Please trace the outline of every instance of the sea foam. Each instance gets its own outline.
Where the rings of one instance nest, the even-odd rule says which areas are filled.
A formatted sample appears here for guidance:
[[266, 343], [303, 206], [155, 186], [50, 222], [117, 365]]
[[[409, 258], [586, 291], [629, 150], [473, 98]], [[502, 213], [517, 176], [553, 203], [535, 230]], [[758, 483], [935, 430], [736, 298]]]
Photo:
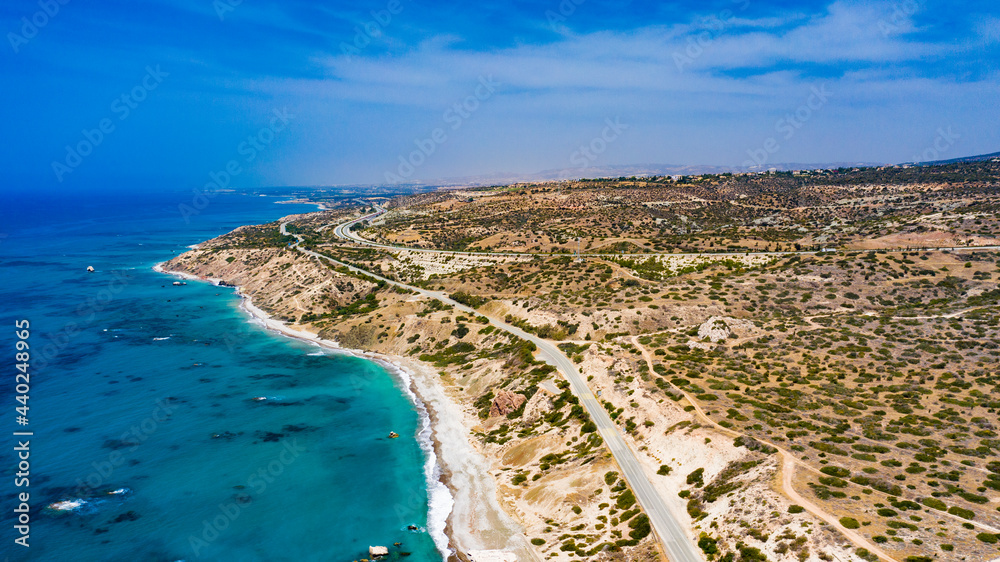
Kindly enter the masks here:
[[427, 522], [428, 532], [443, 557], [447, 559], [452, 553], [449, 547], [449, 540], [445, 532], [448, 518], [454, 505], [454, 499], [449, 489], [441, 480], [442, 473], [434, 448], [432, 424], [428, 409], [412, 389], [412, 377], [405, 369], [379, 359], [378, 363], [400, 380], [402, 388], [419, 413], [420, 427], [417, 437], [420, 446], [425, 455], [424, 473], [427, 482], [428, 500], [428, 511]]

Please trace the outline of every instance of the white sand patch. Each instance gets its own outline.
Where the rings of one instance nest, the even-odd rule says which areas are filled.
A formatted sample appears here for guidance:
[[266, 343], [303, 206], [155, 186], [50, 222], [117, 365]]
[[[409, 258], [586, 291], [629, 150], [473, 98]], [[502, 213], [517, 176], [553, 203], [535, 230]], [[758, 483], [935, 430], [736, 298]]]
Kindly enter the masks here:
[[397, 253], [397, 258], [403, 263], [417, 266], [423, 268], [423, 278], [433, 274], [445, 275], [474, 268], [510, 263], [529, 261], [531, 257], [464, 254], [441, 254], [403, 250]]

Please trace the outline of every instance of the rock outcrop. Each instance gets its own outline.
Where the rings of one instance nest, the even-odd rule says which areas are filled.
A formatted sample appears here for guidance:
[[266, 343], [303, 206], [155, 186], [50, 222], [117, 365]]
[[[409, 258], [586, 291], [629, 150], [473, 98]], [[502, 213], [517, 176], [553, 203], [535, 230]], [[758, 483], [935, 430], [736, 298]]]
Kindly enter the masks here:
[[[696, 348], [708, 351], [712, 349], [714, 345], [730, 337], [736, 338], [753, 330], [755, 326], [750, 321], [727, 317], [719, 316], [713, 316], [699, 326], [697, 340], [692, 340], [687, 343], [688, 347], [692, 349]], [[709, 340], [711, 344], [706, 341], [704, 340]]]
[[[202, 244], [198, 249], [189, 251], [163, 264], [164, 270], [184, 273], [202, 278], [215, 279], [220, 286], [240, 286], [244, 294], [252, 298], [254, 304], [280, 320], [295, 322], [317, 317], [364, 297], [377, 287], [374, 283], [339, 273], [320, 261], [292, 250], [281, 248], [243, 249], [216, 245], [226, 240], [225, 236]], [[352, 347], [365, 347], [360, 344]]]
[[508, 391], [499, 391], [496, 395], [493, 400], [490, 410], [490, 417], [505, 415], [517, 410], [527, 399], [524, 395], [515, 393]]

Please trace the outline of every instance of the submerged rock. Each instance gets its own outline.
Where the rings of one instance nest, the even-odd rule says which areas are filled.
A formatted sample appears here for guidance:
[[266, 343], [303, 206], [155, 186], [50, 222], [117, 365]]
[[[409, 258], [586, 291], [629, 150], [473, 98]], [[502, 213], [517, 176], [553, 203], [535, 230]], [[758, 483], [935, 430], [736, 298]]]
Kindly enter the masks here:
[[103, 449], [104, 448], [115, 450], [134, 447], [138, 446], [140, 443], [137, 441], [130, 440], [112, 439], [107, 439], [102, 445]]
[[285, 435], [280, 433], [270, 432], [265, 432], [259, 431], [254, 434], [257, 438], [264, 442], [277, 442], [281, 440]]
[[119, 523], [127, 521], [136, 521], [141, 516], [134, 511], [128, 511], [128, 512], [121, 514], [111, 521], [114, 523]]

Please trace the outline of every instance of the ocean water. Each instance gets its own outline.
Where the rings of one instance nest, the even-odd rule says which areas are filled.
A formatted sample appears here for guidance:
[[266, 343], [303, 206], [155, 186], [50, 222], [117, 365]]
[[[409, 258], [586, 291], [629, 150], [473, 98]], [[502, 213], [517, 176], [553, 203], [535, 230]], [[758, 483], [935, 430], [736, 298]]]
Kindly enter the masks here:
[[[192, 193], [125, 193], [51, 198], [6, 196], [0, 226], [0, 335], [8, 366], [0, 384], [0, 473], [1, 560], [140, 561], [209, 560], [244, 561], [354, 560], [367, 557], [369, 545], [389, 546], [394, 560], [440, 560], [441, 533], [428, 529], [428, 424], [399, 374], [369, 360], [328, 351], [266, 331], [243, 312], [233, 290], [195, 282], [173, 287], [175, 278], [151, 271], [153, 265], [185, 251], [186, 247], [244, 224], [270, 222], [284, 215], [315, 210], [298, 204], [277, 205], [278, 198], [221, 193], [196, 215], [183, 219], [177, 205], [191, 205]], [[30, 394], [27, 426], [17, 425], [15, 334], [17, 320], [30, 321]], [[18, 493], [30, 493], [30, 532], [27, 549], [15, 543]], [[17, 438], [31, 441], [27, 486], [17, 487]], [[78, 508], [60, 511], [45, 507], [57, 502]], [[31, 431], [31, 437], [14, 438], [14, 431]], [[388, 439], [391, 430], [402, 438]]]

